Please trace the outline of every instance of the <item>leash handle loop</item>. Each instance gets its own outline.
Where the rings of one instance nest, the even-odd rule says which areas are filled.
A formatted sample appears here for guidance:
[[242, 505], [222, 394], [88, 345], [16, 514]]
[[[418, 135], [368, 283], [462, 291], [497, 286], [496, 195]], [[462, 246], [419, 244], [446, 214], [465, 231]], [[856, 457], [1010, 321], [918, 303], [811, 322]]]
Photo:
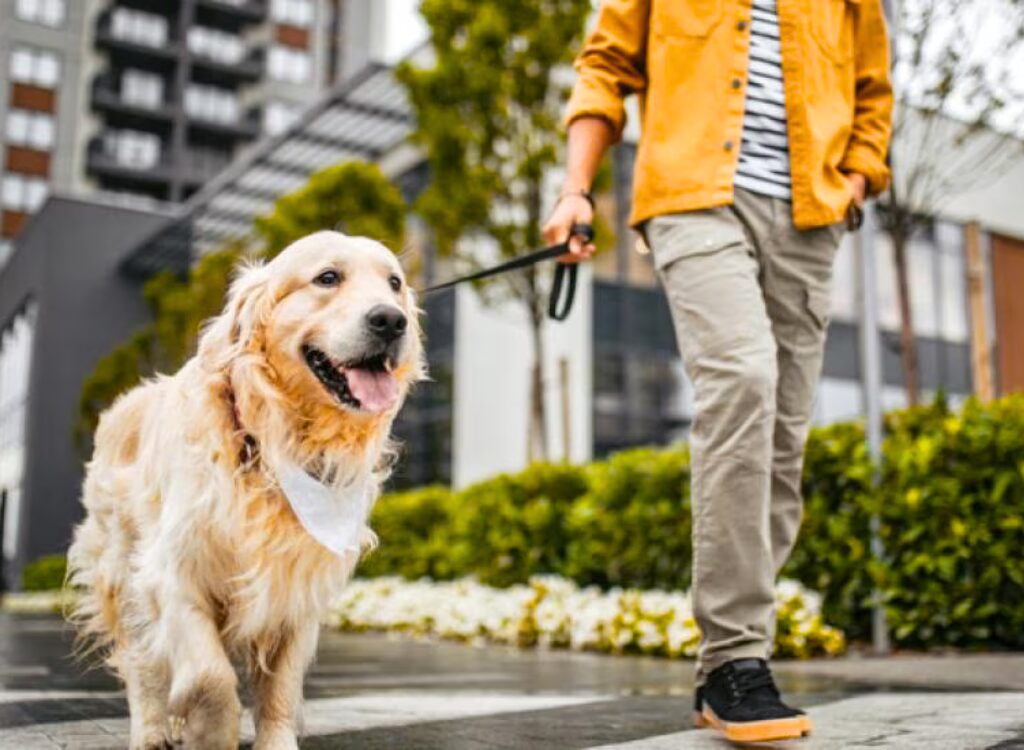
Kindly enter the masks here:
[[[504, 263], [422, 289], [420, 293], [425, 295], [468, 282], [477, 281], [514, 270], [524, 268], [547, 260], [556, 259], [570, 251], [568, 241], [551, 246], [510, 260]], [[549, 300], [548, 313], [551, 318], [557, 321], [564, 321], [572, 309], [577, 284], [578, 264], [559, 262], [556, 268]], [[593, 226], [584, 224], [574, 224], [570, 231], [570, 237], [580, 237], [585, 244], [592, 242], [594, 237]], [[558, 304], [563, 295], [563, 286], [566, 292], [562, 305]], [[568, 286], [564, 284], [568, 277]]]
[[[565, 320], [571, 311], [574, 301], [577, 284], [578, 272], [578, 263], [567, 263], [559, 262], [556, 267], [549, 299], [548, 314], [551, 319], [560, 322]], [[592, 225], [576, 224], [571, 229], [570, 238], [578, 236], [586, 243], [593, 242], [594, 232]], [[562, 291], [567, 277], [569, 283], [565, 288], [564, 300], [560, 306], [559, 303], [563, 296]], [[564, 247], [568, 250], [569, 245], [567, 241]]]
[[[578, 270], [577, 264], [558, 263], [554, 275], [551, 292], [549, 297], [548, 314], [551, 319], [560, 322], [565, 320], [571, 311], [574, 300], [577, 282]], [[559, 301], [562, 296], [562, 288], [566, 277], [568, 277], [568, 284], [563, 304], [559, 307]]]

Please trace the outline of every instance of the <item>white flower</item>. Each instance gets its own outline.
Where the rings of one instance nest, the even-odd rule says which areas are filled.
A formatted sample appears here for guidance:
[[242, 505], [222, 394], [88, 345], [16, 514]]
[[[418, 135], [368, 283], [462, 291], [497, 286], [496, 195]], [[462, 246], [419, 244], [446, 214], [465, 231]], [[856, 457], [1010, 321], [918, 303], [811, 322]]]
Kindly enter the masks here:
[[[688, 592], [646, 591], [613, 589], [604, 593], [595, 587], [580, 589], [572, 581], [556, 576], [537, 576], [528, 584], [501, 589], [485, 586], [470, 577], [451, 582], [405, 581], [399, 578], [358, 579], [351, 582], [336, 600], [327, 622], [347, 630], [406, 631], [416, 635], [441, 637], [475, 643], [486, 641], [521, 645], [530, 644], [579, 650], [620, 651], [631, 648], [671, 657], [694, 657], [700, 638]], [[780, 581], [776, 593], [779, 615], [776, 643], [777, 654], [795, 656], [841, 652], [845, 642], [841, 633], [822, 623], [820, 597], [793, 581]]]

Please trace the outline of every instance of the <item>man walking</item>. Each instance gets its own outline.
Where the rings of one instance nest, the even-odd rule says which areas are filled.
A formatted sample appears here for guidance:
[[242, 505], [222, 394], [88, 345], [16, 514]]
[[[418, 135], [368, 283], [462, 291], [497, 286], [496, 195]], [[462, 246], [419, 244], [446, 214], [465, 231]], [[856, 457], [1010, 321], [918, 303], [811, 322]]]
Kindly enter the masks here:
[[[695, 387], [695, 416], [692, 429], [693, 604], [702, 635], [697, 664], [696, 716], [738, 742], [798, 737], [812, 729], [808, 716], [782, 702], [768, 666], [774, 627], [774, 581], [794, 545], [801, 518], [800, 476], [815, 386], [820, 375], [828, 316], [832, 267], [844, 220], [856, 213], [865, 196], [885, 189], [892, 102], [885, 21], [879, 0], [603, 0], [597, 22], [576, 62], [579, 78], [568, 106], [568, 160], [565, 186], [544, 232], [549, 243], [565, 241], [573, 224], [592, 221], [591, 183], [605, 149], [622, 135], [625, 94], [641, 96], [642, 120], [631, 221], [645, 236], [670, 303], [684, 364]], [[588, 257], [594, 249], [573, 239], [570, 262]]]

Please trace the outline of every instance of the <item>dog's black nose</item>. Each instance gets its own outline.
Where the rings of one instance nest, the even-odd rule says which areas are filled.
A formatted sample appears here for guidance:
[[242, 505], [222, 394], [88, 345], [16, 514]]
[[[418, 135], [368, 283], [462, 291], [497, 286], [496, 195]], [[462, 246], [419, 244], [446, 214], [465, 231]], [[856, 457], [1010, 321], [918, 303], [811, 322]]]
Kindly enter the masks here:
[[391, 342], [403, 336], [407, 328], [408, 322], [404, 313], [399, 309], [391, 305], [382, 304], [374, 307], [368, 313], [366, 319], [367, 326], [371, 333], [384, 341]]

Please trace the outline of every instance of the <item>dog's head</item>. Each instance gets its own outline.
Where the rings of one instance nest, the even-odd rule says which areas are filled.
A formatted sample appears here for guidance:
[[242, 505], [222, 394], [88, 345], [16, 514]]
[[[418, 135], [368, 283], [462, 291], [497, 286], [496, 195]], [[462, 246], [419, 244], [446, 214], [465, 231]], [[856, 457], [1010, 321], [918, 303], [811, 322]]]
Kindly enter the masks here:
[[421, 342], [414, 296], [393, 253], [378, 242], [324, 230], [294, 242], [269, 263], [246, 269], [233, 284], [225, 311], [203, 336], [199, 357], [208, 365], [224, 366], [237, 359], [262, 359], [277, 386], [294, 400], [339, 409], [353, 415], [376, 416], [395, 412], [412, 382], [422, 377]]

